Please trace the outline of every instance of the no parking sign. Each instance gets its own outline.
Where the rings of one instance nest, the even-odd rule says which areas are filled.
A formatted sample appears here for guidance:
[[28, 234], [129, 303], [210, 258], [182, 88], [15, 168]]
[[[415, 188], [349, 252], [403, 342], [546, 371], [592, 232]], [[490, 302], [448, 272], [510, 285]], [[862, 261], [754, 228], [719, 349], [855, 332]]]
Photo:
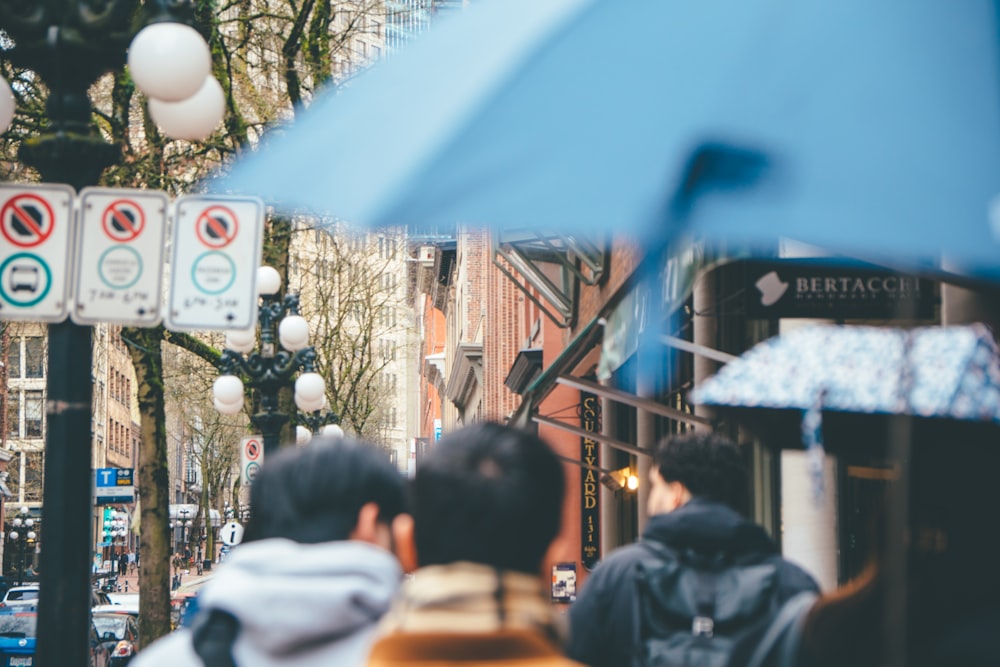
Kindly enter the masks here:
[[0, 319], [57, 322], [64, 320], [68, 311], [68, 298], [70, 278], [70, 244], [73, 233], [73, 205], [74, 191], [70, 186], [49, 184], [28, 186], [0, 184], [0, 291]]
[[170, 302], [165, 319], [168, 328], [177, 330], [192, 329], [250, 329], [256, 322], [257, 308], [256, 275], [261, 259], [264, 206], [260, 199], [251, 197], [185, 196], [176, 201], [172, 249]]
[[80, 192], [81, 223], [76, 252], [76, 289], [71, 318], [80, 325], [107, 322], [136, 326], [154, 326], [161, 319], [162, 267], [164, 257], [169, 199], [165, 193], [157, 191], [87, 187]]
[[254, 435], [242, 439], [240, 448], [241, 458], [241, 479], [243, 485], [248, 486], [251, 484], [259, 471], [264, 456], [263, 451], [262, 437], [258, 435]]

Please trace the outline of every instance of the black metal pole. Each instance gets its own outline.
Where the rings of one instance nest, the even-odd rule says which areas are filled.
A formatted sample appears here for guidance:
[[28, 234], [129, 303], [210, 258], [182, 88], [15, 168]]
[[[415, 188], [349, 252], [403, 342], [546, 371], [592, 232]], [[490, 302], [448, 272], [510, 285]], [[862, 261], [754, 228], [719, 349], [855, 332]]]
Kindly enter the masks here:
[[[87, 663], [89, 642], [90, 580], [90, 532], [92, 507], [91, 456], [92, 362], [91, 329], [66, 322], [49, 326], [44, 487], [43, 505], [45, 517], [42, 538], [46, 546], [41, 555], [41, 568], [36, 665], [44, 667], [83, 666]], [[59, 3], [25, 4], [5, 2], [0, 3], [0, 20], [16, 46], [6, 54], [13, 61], [38, 73], [50, 89], [45, 111], [52, 125], [49, 131], [22, 142], [18, 154], [24, 163], [37, 169], [44, 182], [66, 183], [76, 188], [97, 184], [101, 171], [119, 158], [121, 149], [107, 143], [93, 127], [88, 92], [91, 82], [107, 69], [123, 64], [132, 4], [124, 3], [113, 6], [114, 16], [102, 16], [104, 39], [88, 43], [66, 26], [79, 19], [77, 13]]]
[[26, 538], [22, 535], [21, 535], [19, 540], [20, 548], [18, 571], [18, 585], [24, 585], [24, 571], [25, 549]]
[[90, 328], [67, 323], [49, 326], [49, 369], [47, 385], [47, 428], [45, 466], [43, 541], [45, 545], [41, 555], [37, 664], [46, 667], [86, 664], [89, 644], [91, 514], [93, 505], [91, 482], [91, 375], [92, 361]]

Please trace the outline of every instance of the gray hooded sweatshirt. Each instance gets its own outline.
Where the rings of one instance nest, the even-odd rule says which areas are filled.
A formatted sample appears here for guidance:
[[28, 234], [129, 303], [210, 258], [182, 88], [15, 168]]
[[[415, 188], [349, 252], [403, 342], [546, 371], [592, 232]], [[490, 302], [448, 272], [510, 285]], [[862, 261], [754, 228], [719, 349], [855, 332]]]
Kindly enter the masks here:
[[[244, 544], [233, 550], [212, 580], [206, 583], [199, 594], [199, 615], [212, 608], [227, 612], [239, 619], [240, 629], [231, 652], [238, 667], [302, 667], [318, 665], [354, 666], [365, 663], [379, 618], [387, 611], [403, 576], [394, 555], [376, 546], [352, 540], [306, 545], [283, 539], [270, 539]], [[186, 667], [203, 665], [193, 648], [191, 630], [182, 628], [139, 651], [130, 667]]]

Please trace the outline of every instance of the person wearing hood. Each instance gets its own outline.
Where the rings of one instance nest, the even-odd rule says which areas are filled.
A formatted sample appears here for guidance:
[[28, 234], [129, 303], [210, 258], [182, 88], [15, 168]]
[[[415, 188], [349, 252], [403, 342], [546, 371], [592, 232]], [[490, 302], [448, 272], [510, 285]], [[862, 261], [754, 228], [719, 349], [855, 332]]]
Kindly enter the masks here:
[[[764, 632], [774, 611], [802, 592], [818, 593], [818, 585], [808, 573], [781, 558], [778, 548], [761, 527], [746, 520], [737, 511], [747, 500], [747, 472], [738, 446], [716, 433], [698, 433], [665, 438], [656, 450], [650, 474], [649, 519], [639, 542], [616, 549], [595, 568], [571, 607], [569, 657], [593, 667], [674, 664], [675, 653], [709, 648], [713, 635], [720, 636], [736, 625], [756, 625], [756, 638]], [[726, 638], [716, 643], [716, 650], [733, 654], [737, 641]], [[755, 647], [744, 642], [738, 649], [750, 653]], [[741, 618], [721, 618], [728, 613], [743, 614]], [[738, 658], [722, 664], [741, 664]]]
[[393, 465], [375, 447], [346, 438], [315, 438], [306, 446], [285, 448], [266, 460], [251, 488], [251, 513], [243, 539], [199, 594], [198, 612], [189, 628], [181, 628], [138, 653], [132, 667], [249, 667], [335, 665], [347, 667], [364, 664], [379, 620], [388, 609], [402, 579], [402, 571], [392, 551], [391, 525], [405, 510], [405, 484]]

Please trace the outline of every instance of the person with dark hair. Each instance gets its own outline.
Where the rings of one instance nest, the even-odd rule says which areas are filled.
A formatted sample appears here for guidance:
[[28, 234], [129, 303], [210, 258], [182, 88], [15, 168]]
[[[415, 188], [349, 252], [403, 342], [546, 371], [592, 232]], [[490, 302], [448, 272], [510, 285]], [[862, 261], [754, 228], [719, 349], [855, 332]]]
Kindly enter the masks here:
[[562, 656], [552, 610], [546, 597], [540, 575], [545, 555], [560, 529], [565, 480], [561, 462], [540, 438], [522, 430], [491, 423], [481, 423], [449, 433], [423, 458], [412, 485], [413, 520], [403, 519], [394, 524], [398, 551], [404, 565], [419, 565], [382, 624], [383, 637], [373, 646], [369, 667], [405, 665], [522, 665], [562, 667], [577, 665]]
[[284, 448], [266, 460], [251, 487], [251, 513], [242, 541], [199, 592], [198, 611], [190, 629], [182, 628], [137, 654], [134, 667], [207, 665], [211, 667], [363, 665], [380, 618], [388, 609], [403, 576], [399, 564], [392, 552], [391, 525], [405, 510], [405, 484], [394, 466], [374, 447], [349, 439], [314, 438], [307, 446]]
[[801, 592], [818, 593], [816, 582], [800, 568], [782, 559], [776, 546], [762, 528], [744, 519], [738, 511], [746, 505], [748, 476], [738, 446], [716, 433], [698, 433], [665, 438], [656, 450], [650, 475], [649, 520], [639, 542], [615, 550], [596, 567], [570, 609], [571, 638], [568, 656], [594, 667], [690, 664], [744, 664], [780, 607]]

